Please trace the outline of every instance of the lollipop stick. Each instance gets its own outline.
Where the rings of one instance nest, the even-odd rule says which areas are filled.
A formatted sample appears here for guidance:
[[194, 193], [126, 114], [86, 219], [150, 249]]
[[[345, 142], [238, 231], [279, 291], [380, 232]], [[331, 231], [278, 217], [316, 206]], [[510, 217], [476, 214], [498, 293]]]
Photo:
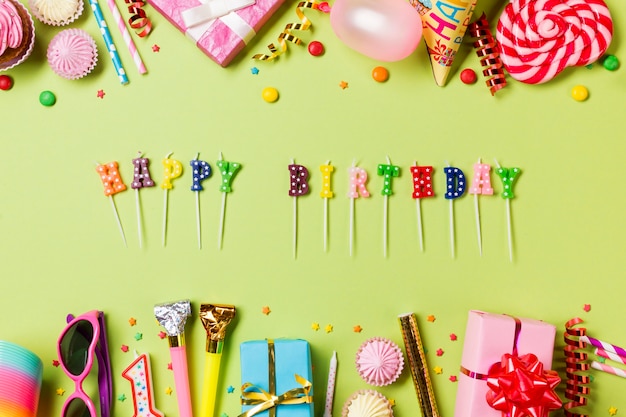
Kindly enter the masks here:
[[416, 201], [417, 218], [418, 234], [419, 238], [420, 248], [422, 252], [424, 251], [423, 238], [422, 222], [421, 209], [421, 199], [417, 198]]
[[349, 253], [351, 257], [353, 255], [354, 235], [355, 212], [355, 199], [351, 197], [350, 202], [350, 224], [349, 249]]
[[449, 199], [449, 203], [450, 231], [450, 236], [451, 254], [454, 259], [455, 256], [455, 243], [454, 222], [454, 206], [453, 199]]
[[220, 222], [218, 234], [218, 249], [220, 249], [221, 251], [223, 238], [223, 233], [225, 218], [225, 213], [226, 199], [227, 193], [225, 192], [223, 193], [222, 194], [222, 201], [220, 218]]
[[506, 203], [507, 223], [507, 230], [509, 250], [510, 261], [512, 262], [513, 260], [512, 231], [511, 220], [511, 212], [510, 199], [506, 199]]
[[124, 243], [125, 247], [127, 247], [127, 243], [123, 229], [119, 215], [112, 195], [109, 195], [109, 197], [114, 214], [118, 227]]
[[482, 255], [482, 246], [481, 231], [480, 214], [479, 209], [478, 194], [474, 194], [474, 202], [475, 214], [476, 222], [477, 234], [478, 244], [480, 255], [481, 257]]
[[164, 210], [163, 223], [162, 240], [162, 244], [164, 248], [166, 246], [167, 224], [168, 201], [168, 191], [166, 188], [164, 191]]
[[199, 192], [197, 191], [195, 192], [196, 208], [196, 216], [197, 230], [198, 248], [201, 249], [201, 230], [200, 211]]
[[143, 235], [142, 228], [141, 203], [140, 205], [139, 188], [135, 189], [136, 203], [136, 210], [137, 218], [138, 230], [139, 248], [142, 248], [142, 240]]
[[388, 211], [388, 197], [386, 194], [384, 197], [383, 224], [383, 249], [384, 257], [387, 257], [387, 233]]

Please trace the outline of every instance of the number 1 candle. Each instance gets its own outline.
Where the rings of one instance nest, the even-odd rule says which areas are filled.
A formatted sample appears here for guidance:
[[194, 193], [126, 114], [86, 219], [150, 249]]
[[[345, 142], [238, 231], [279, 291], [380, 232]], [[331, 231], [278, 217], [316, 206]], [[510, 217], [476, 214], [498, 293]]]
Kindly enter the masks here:
[[519, 168], [505, 168], [500, 166], [497, 160], [495, 161], [497, 168], [496, 172], [501, 180], [503, 187], [502, 198], [504, 198], [506, 202], [506, 210], [507, 222], [509, 253], [510, 261], [513, 262], [513, 247], [512, 236], [511, 213], [510, 201], [515, 197], [513, 189], [515, 182], [521, 171]]
[[331, 189], [331, 175], [334, 170], [334, 166], [330, 165], [330, 161], [327, 161], [325, 165], [320, 165], [320, 170], [322, 174], [322, 191], [320, 192], [320, 196], [324, 202], [323, 234], [324, 251], [327, 251], [328, 235], [328, 203], [329, 199], [333, 197], [333, 193]]
[[294, 160], [292, 159], [291, 163], [288, 167], [290, 174], [290, 186], [288, 194], [293, 197], [293, 255], [295, 259], [297, 255], [297, 198], [309, 193], [308, 179], [309, 175], [308, 169], [304, 166], [295, 164]]
[[117, 162], [113, 161], [106, 164], [97, 164], [96, 170], [100, 176], [104, 189], [105, 196], [107, 196], [111, 203], [115, 218], [125, 246], [127, 246], [125, 235], [117, 209], [113, 199], [113, 195], [126, 190], [126, 186], [123, 182], [120, 175]]
[[134, 409], [133, 417], [164, 417], [163, 413], [156, 409], [154, 402], [154, 398], [149, 357], [146, 353], [139, 355], [135, 352], [136, 359], [122, 372], [122, 376], [129, 381], [131, 385]]
[[490, 175], [491, 165], [481, 163], [481, 159], [479, 158], [477, 163], [473, 165], [474, 175], [469, 193], [474, 195], [474, 203], [476, 223], [478, 244], [480, 256], [482, 256], [482, 239], [481, 234], [480, 213], [478, 199], [478, 194], [489, 195], [493, 195], [493, 189], [491, 186]]
[[385, 257], [387, 256], [388, 234], [388, 198], [393, 194], [392, 187], [392, 181], [393, 177], [398, 177], [400, 173], [400, 168], [391, 164], [389, 157], [387, 155], [387, 164], [379, 164], [378, 167], [377, 172], [379, 176], [383, 176], [383, 186], [381, 193], [384, 197], [383, 224], [383, 253]]

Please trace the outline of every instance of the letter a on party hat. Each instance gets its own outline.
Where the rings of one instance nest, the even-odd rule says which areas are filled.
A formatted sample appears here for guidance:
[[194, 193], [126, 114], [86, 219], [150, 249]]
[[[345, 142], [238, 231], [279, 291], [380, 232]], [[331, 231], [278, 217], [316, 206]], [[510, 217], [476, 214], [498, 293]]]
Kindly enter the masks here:
[[461, 44], [478, 0], [410, 0], [411, 5], [419, 12], [423, 25], [423, 36], [430, 59], [434, 78], [438, 86], [444, 86], [457, 52]]

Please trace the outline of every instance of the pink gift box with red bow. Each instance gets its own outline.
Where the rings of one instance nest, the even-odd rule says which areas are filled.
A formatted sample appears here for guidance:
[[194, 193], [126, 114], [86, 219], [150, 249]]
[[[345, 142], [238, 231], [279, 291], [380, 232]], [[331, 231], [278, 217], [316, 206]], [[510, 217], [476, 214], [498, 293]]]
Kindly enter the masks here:
[[221, 66], [226, 67], [256, 34], [279, 7], [283, 4], [285, 0], [148, 0], [148, 3], [156, 9], [184, 34], [189, 38], [207, 55]]
[[[521, 356], [534, 353], [538, 362], [537, 366], [548, 372], [552, 366], [556, 329], [554, 325], [542, 321], [525, 318], [518, 318], [503, 314], [495, 314], [471, 309], [468, 316], [456, 400], [454, 417], [502, 417], [503, 413], [497, 410], [488, 404], [487, 395], [490, 390], [488, 379], [491, 370], [499, 367], [491, 367], [497, 363], [503, 363], [503, 354], [515, 354]], [[498, 379], [491, 378], [490, 383]]]

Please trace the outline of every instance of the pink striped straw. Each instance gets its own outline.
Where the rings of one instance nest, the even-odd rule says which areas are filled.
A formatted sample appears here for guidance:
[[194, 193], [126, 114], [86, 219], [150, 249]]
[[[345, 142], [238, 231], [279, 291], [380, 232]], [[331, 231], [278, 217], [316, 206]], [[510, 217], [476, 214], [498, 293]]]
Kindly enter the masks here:
[[140, 74], [145, 74], [147, 70], [138, 52], [135, 44], [131, 36], [130, 32], [126, 26], [124, 20], [121, 15], [118, 7], [114, 0], [107, 0], [108, 6], [112, 14], [123, 37], [125, 43]]
[[618, 355], [612, 352], [607, 351], [601, 348], [596, 348], [594, 352], [596, 355], [604, 358], [612, 360], [619, 363], [626, 364], [626, 358]]
[[596, 361], [592, 361], [591, 363], [591, 367], [597, 370], [598, 370], [618, 376], [625, 378], [626, 378], [626, 370], [608, 365]]
[[626, 357], [626, 350], [620, 347], [586, 336], [580, 336], [579, 341], [588, 343], [597, 348], [603, 349], [608, 352], [614, 353], [622, 357]]

